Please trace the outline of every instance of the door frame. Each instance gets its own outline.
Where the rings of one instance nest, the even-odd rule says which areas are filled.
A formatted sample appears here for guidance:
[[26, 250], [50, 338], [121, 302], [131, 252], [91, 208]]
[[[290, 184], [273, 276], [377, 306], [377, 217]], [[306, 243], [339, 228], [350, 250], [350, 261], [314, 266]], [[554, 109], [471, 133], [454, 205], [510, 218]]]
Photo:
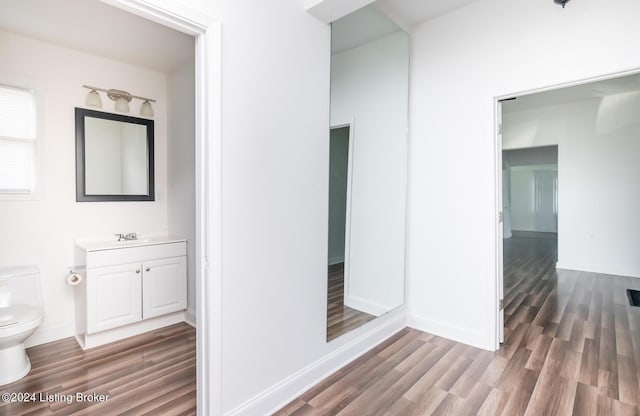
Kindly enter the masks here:
[[197, 415], [222, 416], [222, 296], [221, 289], [222, 269], [221, 265], [222, 227], [222, 150], [221, 77], [222, 57], [221, 24], [217, 19], [173, 2], [159, 1], [152, 3], [147, 0], [98, 0], [105, 3], [194, 37], [195, 41], [195, 137], [196, 260], [196, 335]]
[[496, 297], [497, 301], [496, 324], [497, 328], [496, 341], [496, 348], [497, 350], [504, 341], [504, 309], [503, 305], [504, 293], [503, 247], [503, 240], [504, 228], [503, 219], [504, 213], [503, 190], [503, 172], [502, 153], [503, 149], [502, 138], [502, 110], [502, 102], [506, 99], [498, 99], [494, 101], [495, 111], [494, 121], [495, 125], [495, 152], [494, 156], [496, 173], [495, 178], [496, 194], [496, 206], [497, 210], [495, 242], [496, 250], [496, 271], [497, 281], [496, 285], [497, 289]]
[[640, 67], [632, 69], [604, 74], [582, 79], [526, 90], [493, 96], [494, 118], [494, 207], [495, 219], [494, 224], [495, 252], [495, 283], [493, 303], [491, 309], [494, 316], [494, 330], [495, 350], [500, 349], [501, 339], [504, 335], [504, 310], [500, 308], [500, 301], [504, 293], [503, 256], [503, 242], [502, 238], [503, 226], [500, 215], [503, 206], [502, 195], [502, 107], [503, 101], [528, 95], [571, 87], [595, 82], [608, 80], [640, 73]]
[[[355, 137], [354, 133], [355, 125], [355, 118], [352, 117], [330, 125], [330, 130], [348, 127], [349, 129], [349, 141], [347, 167], [347, 190], [345, 222], [345, 235], [344, 272], [344, 298], [346, 299], [348, 293], [350, 293], [350, 247], [351, 231], [352, 197], [353, 167], [353, 162], [355, 147]], [[328, 279], [327, 281], [327, 291], [328, 289]]]

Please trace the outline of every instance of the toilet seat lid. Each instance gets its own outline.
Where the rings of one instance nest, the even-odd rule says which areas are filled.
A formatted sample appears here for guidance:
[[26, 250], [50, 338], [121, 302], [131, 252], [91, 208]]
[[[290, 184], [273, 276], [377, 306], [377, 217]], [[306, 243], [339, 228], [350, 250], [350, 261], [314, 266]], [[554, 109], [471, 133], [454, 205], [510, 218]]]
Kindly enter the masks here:
[[22, 304], [19, 304], [6, 307], [0, 307], [0, 327], [4, 327], [30, 321], [36, 319], [41, 316], [41, 309], [35, 306]]

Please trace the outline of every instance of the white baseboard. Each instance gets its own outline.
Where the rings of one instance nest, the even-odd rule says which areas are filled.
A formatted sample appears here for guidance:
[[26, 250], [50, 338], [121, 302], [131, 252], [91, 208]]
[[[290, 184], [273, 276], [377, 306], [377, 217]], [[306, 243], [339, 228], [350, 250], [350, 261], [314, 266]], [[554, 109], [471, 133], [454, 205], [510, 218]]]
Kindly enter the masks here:
[[30, 337], [26, 340], [25, 345], [27, 347], [31, 347], [47, 343], [74, 336], [75, 332], [75, 326], [72, 324], [63, 325], [52, 327], [41, 327]]
[[83, 350], [89, 349], [146, 332], [154, 330], [185, 321], [185, 313], [181, 311], [144, 320], [136, 323], [91, 334], [75, 334], [76, 340]]
[[[106, 342], [111, 342], [116, 339], [124, 337], [129, 332], [133, 335], [143, 332], [156, 329], [183, 321], [195, 328], [196, 316], [194, 310], [189, 309], [184, 312], [178, 312], [153, 319], [149, 322], [145, 321], [139, 325], [136, 324], [103, 332]], [[66, 324], [53, 327], [41, 327], [30, 337], [26, 340], [25, 345], [27, 348], [75, 336], [77, 341], [75, 325], [71, 324]], [[110, 338], [114, 333], [118, 333], [114, 338]], [[104, 336], [99, 334], [98, 339]]]
[[239, 406], [226, 413], [225, 416], [247, 416], [272, 414], [284, 406], [304, 392], [331, 374], [365, 353], [399, 331], [406, 327], [406, 312], [403, 308], [399, 308], [371, 322], [371, 329], [324, 357], [297, 372], [247, 401]]
[[556, 269], [578, 271], [594, 273], [627, 277], [640, 278], [640, 272], [637, 270], [633, 270], [621, 268], [614, 266], [613, 267], [600, 265], [598, 266], [591, 265], [577, 264], [566, 263], [556, 262]]
[[190, 308], [185, 311], [185, 322], [194, 328], [196, 328], [196, 324], [197, 320], [196, 315], [196, 311]]
[[374, 316], [380, 316], [394, 308], [387, 305], [382, 305], [362, 298], [351, 296], [344, 295], [344, 304], [349, 307]]
[[495, 351], [495, 340], [488, 334], [483, 334], [467, 328], [458, 327], [450, 323], [426, 318], [408, 312], [407, 317], [407, 326], [425, 332], [475, 347], [491, 351]]

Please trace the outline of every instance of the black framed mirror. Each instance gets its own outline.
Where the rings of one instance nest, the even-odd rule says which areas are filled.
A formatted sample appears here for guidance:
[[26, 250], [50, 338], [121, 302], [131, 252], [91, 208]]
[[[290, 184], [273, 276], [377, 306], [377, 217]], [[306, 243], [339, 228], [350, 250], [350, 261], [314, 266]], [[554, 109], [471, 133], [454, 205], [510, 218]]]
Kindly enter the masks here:
[[79, 108], [75, 108], [76, 139], [76, 202], [113, 201], [155, 201], [154, 182], [154, 121], [152, 120]]

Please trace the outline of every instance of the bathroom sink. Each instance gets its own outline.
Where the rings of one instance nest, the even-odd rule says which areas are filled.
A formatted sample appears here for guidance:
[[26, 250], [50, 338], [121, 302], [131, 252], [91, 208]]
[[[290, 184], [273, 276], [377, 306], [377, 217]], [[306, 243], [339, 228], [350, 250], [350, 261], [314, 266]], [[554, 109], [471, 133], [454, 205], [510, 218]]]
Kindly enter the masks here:
[[76, 240], [76, 246], [88, 251], [94, 251], [116, 249], [126, 247], [134, 247], [169, 243], [185, 241], [183, 238], [179, 238], [175, 236], [164, 234], [159, 234], [155, 235], [150, 235], [140, 238], [132, 240], [126, 240], [118, 241], [116, 237], [112, 239], [88, 239], [84, 241], [80, 241]]
[[154, 242], [154, 239], [146, 238], [144, 239], [127, 240], [119, 241], [113, 241], [109, 242], [109, 245], [116, 247], [120, 246], [137, 245], [141, 245], [150, 243]]

